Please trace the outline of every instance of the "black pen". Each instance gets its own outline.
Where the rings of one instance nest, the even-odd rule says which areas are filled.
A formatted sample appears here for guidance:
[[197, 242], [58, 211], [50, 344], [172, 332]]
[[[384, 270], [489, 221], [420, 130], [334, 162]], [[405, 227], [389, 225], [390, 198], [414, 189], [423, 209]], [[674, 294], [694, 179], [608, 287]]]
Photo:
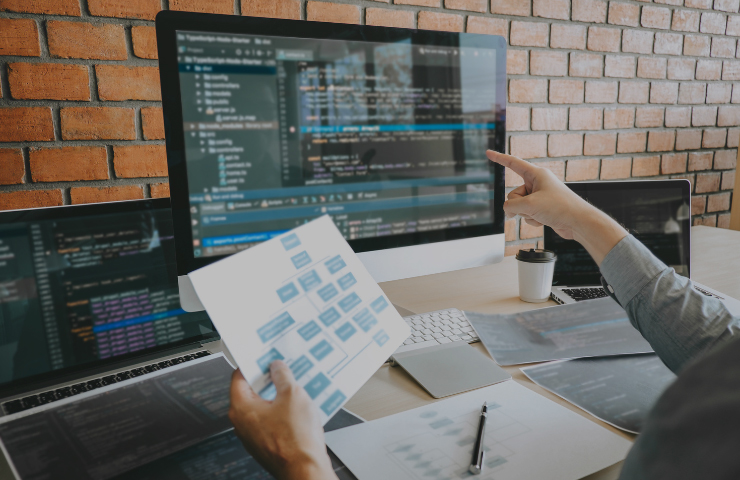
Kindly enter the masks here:
[[484, 402], [481, 408], [480, 418], [477, 435], [470, 467], [469, 470], [471, 473], [476, 475], [481, 474], [483, 468], [484, 454], [484, 439], [485, 427], [487, 416], [487, 402]]

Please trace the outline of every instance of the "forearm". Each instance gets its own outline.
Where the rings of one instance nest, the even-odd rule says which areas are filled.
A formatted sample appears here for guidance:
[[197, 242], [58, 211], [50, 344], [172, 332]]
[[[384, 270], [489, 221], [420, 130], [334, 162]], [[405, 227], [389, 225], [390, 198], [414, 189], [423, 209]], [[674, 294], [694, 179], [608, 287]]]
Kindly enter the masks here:
[[589, 253], [599, 267], [606, 256], [622, 239], [628, 235], [627, 231], [614, 220], [603, 212], [588, 204], [584, 200], [584, 204], [577, 209], [573, 224], [573, 232], [574, 240], [578, 241]]

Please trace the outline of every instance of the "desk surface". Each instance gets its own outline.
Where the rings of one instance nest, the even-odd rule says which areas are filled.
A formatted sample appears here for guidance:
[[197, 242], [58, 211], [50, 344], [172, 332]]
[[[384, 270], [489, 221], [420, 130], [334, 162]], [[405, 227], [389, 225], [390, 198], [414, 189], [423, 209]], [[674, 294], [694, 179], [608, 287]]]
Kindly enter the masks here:
[[[518, 276], [516, 260], [512, 257], [506, 257], [501, 263], [466, 270], [382, 283], [381, 287], [394, 304], [415, 313], [419, 313], [453, 307], [487, 313], [511, 313], [557, 305], [553, 300], [540, 304], [532, 304], [521, 301], [518, 297]], [[732, 258], [737, 258], [737, 249], [740, 244], [740, 232], [701, 226], [692, 227], [692, 279], [735, 298], [740, 298], [740, 278], [737, 274], [737, 262], [727, 262]], [[432, 398], [401, 369], [384, 365], [347, 404], [346, 408], [368, 420], [372, 420], [438, 401]], [[505, 367], [515, 381], [623, 437], [631, 440], [635, 437], [602, 422], [530, 381], [517, 367]], [[586, 478], [590, 480], [617, 478], [621, 463]], [[488, 354], [479, 342], [475, 347]]]

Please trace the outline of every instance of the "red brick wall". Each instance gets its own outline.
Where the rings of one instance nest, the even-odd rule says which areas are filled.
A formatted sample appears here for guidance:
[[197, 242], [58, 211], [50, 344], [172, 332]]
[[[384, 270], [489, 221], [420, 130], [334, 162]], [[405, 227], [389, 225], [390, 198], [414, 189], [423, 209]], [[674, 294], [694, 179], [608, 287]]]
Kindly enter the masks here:
[[[509, 45], [508, 151], [550, 169], [562, 179], [573, 181], [639, 178], [689, 178], [694, 186], [694, 223], [727, 227], [740, 135], [740, 0], [657, 0], [653, 2], [590, 0], [5, 0], [0, 0], [0, 209], [164, 196], [168, 194], [153, 18], [160, 9], [170, 9], [493, 34], [505, 36]], [[543, 231], [513, 219], [506, 222], [507, 252], [538, 243]], [[509, 173], [506, 186], [514, 187], [522, 180]]]

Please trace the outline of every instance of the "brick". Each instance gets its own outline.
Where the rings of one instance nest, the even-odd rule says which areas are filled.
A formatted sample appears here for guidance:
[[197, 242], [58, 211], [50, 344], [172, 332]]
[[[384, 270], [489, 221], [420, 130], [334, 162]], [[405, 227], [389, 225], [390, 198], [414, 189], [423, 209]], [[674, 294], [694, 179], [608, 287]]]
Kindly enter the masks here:
[[274, 18], [291, 19], [299, 20], [301, 16], [300, 0], [241, 0], [241, 14], [249, 16]]
[[31, 148], [29, 154], [31, 177], [34, 182], [49, 182], [95, 180], [103, 180], [108, 179], [107, 153], [105, 147], [74, 146], [76, 147], [48, 148], [39, 149]]
[[567, 130], [568, 115], [567, 108], [535, 108], [532, 109], [532, 130], [547, 130], [551, 131], [556, 130]]
[[70, 189], [71, 204], [101, 203], [104, 202], [130, 200], [139, 199], [143, 198], [143, 192], [140, 186], [129, 185], [127, 186], [99, 187], [74, 187]]
[[637, 77], [643, 78], [660, 79], [666, 78], [667, 66], [667, 59], [659, 57], [640, 57], [638, 60], [637, 73]]
[[440, 6], [440, 0], [396, 0], [394, 3], [398, 5], [413, 5], [418, 6], [435, 7], [435, 8]]
[[569, 75], [572, 77], [601, 77], [604, 66], [604, 60], [602, 55], [576, 52], [570, 53], [570, 62]]
[[639, 107], [636, 109], [635, 126], [639, 128], [659, 127], [663, 127], [664, 111], [663, 107]]
[[705, 103], [706, 93], [706, 83], [688, 82], [681, 82], [679, 90], [678, 103], [683, 104], [701, 104]]
[[547, 135], [527, 135], [525, 136], [512, 136], [510, 139], [510, 149], [511, 155], [524, 159], [547, 157]]
[[506, 245], [504, 255], [507, 256], [513, 256], [518, 253], [520, 249], [525, 250], [534, 249], [532, 248], [537, 248], [536, 243], [528, 242], [530, 243], [522, 243], [511, 245]]
[[591, 23], [605, 23], [607, 15], [607, 2], [599, 0], [572, 0], [572, 20], [577, 21]]
[[476, 12], [483, 13], [487, 12], [488, 0], [444, 0], [444, 7], [448, 9], [461, 10], [472, 11]]
[[616, 153], [617, 133], [586, 133], [584, 140], [584, 155], [613, 155]]
[[[724, 62], [712, 60], [698, 60], [695, 77], [698, 80], [719, 80], [722, 75], [723, 67], [723, 63], [727, 65], [734, 62], [726, 61]], [[728, 74], [728, 77], [735, 76]], [[725, 78], [729, 80], [730, 78]]]
[[720, 172], [712, 172], [708, 173], [699, 173], [696, 175], [695, 192], [698, 193], [702, 193], [715, 192], [719, 190], [721, 176]]
[[611, 81], [586, 81], [586, 92], [585, 99], [586, 103], [612, 103], [616, 102], [618, 91], [618, 83]]
[[740, 16], [734, 15], [728, 16], [726, 27], [726, 35], [736, 36], [740, 36]]
[[509, 83], [509, 102], [514, 103], [540, 103], [547, 102], [547, 95], [548, 91], [547, 80], [521, 79], [512, 79]]
[[671, 174], [682, 173], [686, 172], [687, 158], [687, 153], [676, 153], [674, 154], [666, 154], [662, 155], [661, 168], [661, 174]]
[[682, 10], [676, 9], [673, 13], [671, 28], [672, 30], [688, 32], [698, 32], [699, 28], [700, 12], [689, 10]]
[[669, 29], [671, 21], [671, 9], [661, 7], [645, 6], [642, 10], [641, 25], [646, 28], [663, 29]]
[[0, 148], [0, 185], [20, 184], [24, 182], [25, 169], [24, 160], [20, 149]]
[[736, 50], [736, 39], [730, 38], [722, 38], [716, 37], [712, 39], [711, 51], [710, 56], [713, 57], [734, 58]]
[[520, 239], [528, 239], [540, 237], [544, 236], [544, 227], [540, 226], [536, 227], [528, 224], [523, 218], [520, 223]]
[[694, 76], [694, 71], [696, 67], [696, 60], [683, 58], [669, 58], [667, 65], [667, 78], [673, 80], [693, 80]]
[[543, 47], [547, 46], [549, 29], [547, 23], [531, 22], [512, 21], [510, 28], [510, 45], [521, 46], [534, 46]]
[[710, 37], [695, 35], [684, 35], [684, 55], [691, 56], [709, 56], [710, 52]]
[[[722, 80], [740, 80], [740, 62], [736, 61], [724, 61], [722, 67]], [[713, 79], [719, 79], [715, 71]], [[698, 77], [698, 70], [697, 72], [697, 79]]]
[[675, 149], [679, 151], [686, 150], [693, 150], [701, 148], [702, 131], [695, 129], [682, 129], [677, 132]]
[[718, 121], [718, 126], [733, 126], [740, 125], [740, 106], [719, 106]]
[[11, 95], [14, 99], [35, 100], [41, 99], [58, 100], [86, 101], [90, 100], [89, 80], [87, 66], [81, 65], [40, 63], [9, 63], [8, 68], [8, 77]]
[[618, 134], [617, 145], [617, 153], [635, 153], [644, 152], [646, 148], [647, 134], [646, 132], [626, 132]]
[[707, 85], [706, 103], [711, 104], [730, 104], [732, 89], [732, 84], [711, 83]]
[[36, 57], [40, 56], [40, 51], [39, 38], [37, 26], [35, 21], [31, 19], [18, 19], [0, 18], [0, 56], [32, 56]]
[[636, 65], [635, 57], [631, 56], [627, 56], [607, 55], [606, 57], [604, 75], [607, 77], [634, 78], [635, 74], [635, 63]]
[[622, 52], [650, 54], [653, 52], [654, 33], [650, 31], [636, 30], [624, 30], [622, 37]]
[[647, 148], [648, 152], [670, 151], [674, 149], [676, 132], [674, 131], [651, 131], [648, 135], [648, 146]]
[[603, 111], [601, 108], [583, 107], [575, 107], [570, 109], [569, 116], [569, 130], [598, 130], [602, 129], [603, 119]]
[[690, 152], [688, 159], [688, 171], [694, 171], [711, 170], [713, 161], [713, 152]]
[[[678, 6], [682, 5], [683, 1], [684, 0], [654, 0], [655, 3], [662, 4]], [[640, 1], [646, 1], [644, 0], [637, 0]]]
[[716, 152], [714, 158], [714, 170], [720, 170], [735, 169], [737, 165], [737, 149], [729, 149], [727, 150], [721, 150]]
[[161, 94], [159, 78], [159, 71], [157, 67], [132, 67], [120, 65], [97, 65], [95, 69], [97, 78], [99, 98], [104, 101], [141, 100], [161, 101]]
[[700, 32], [721, 35], [725, 33], [726, 23], [726, 16], [722, 14], [705, 12], [701, 14], [700, 28]]
[[50, 141], [54, 140], [54, 130], [52, 121], [51, 108], [47, 107], [5, 107], [0, 109], [0, 142]]
[[698, 225], [703, 226], [715, 227], [716, 225], [716, 216], [713, 215], [708, 217], [694, 218], [693, 221], [693, 225], [696, 226]]
[[157, 183], [150, 185], [150, 190], [151, 198], [166, 198], [170, 196], [170, 188], [168, 183]]
[[611, 1], [609, 5], [608, 16], [608, 23], [611, 24], [635, 27], [639, 25], [640, 11], [639, 5]]
[[[530, 12], [531, 0], [491, 0], [491, 13], [495, 14], [519, 16], [529, 16]], [[400, 2], [396, 1], [397, 5]]]
[[529, 108], [517, 107], [509, 106], [506, 111], [506, 131], [525, 131], [529, 130], [530, 121]]
[[579, 159], [577, 160], [568, 160], [566, 167], [566, 181], [585, 181], [598, 179], [599, 175], [599, 159]]
[[601, 162], [600, 180], [611, 180], [626, 179], [631, 176], [632, 160], [629, 156], [626, 158], [621, 158], [603, 159]]
[[505, 242], [509, 242], [513, 241], [517, 239], [517, 218], [506, 219], [504, 224], [505, 236]]
[[648, 97], [650, 86], [648, 82], [628, 82], [622, 81], [620, 83], [618, 103], [632, 103], [643, 104], [648, 102]]
[[553, 104], [574, 104], [583, 103], [584, 95], [584, 82], [577, 80], [550, 80], [549, 98], [549, 102]]
[[731, 190], [734, 188], [736, 171], [727, 171], [722, 173], [721, 186], [721, 190]]
[[585, 49], [586, 43], [586, 27], [579, 25], [555, 24], [551, 25], [550, 42], [550, 48], [562, 48], [582, 50]]
[[524, 181], [521, 176], [520, 176], [512, 170], [507, 167], [505, 169], [505, 187], [509, 188], [512, 187], [516, 187], [520, 185], [524, 184]]
[[550, 170], [560, 181], [564, 181], [565, 169], [565, 161], [561, 160], [554, 160], [550, 161], [540, 161], [535, 164], [536, 166]]
[[[335, 23], [356, 24], [360, 24], [360, 9], [357, 5], [352, 5], [324, 2], [309, 1], [306, 6], [307, 20]], [[422, 16], [419, 14], [419, 28], [429, 29], [432, 20], [426, 16], [424, 22], [425, 26], [422, 27]], [[459, 30], [456, 31], [462, 31], [462, 24]]]
[[163, 177], [167, 176], [168, 172], [165, 147], [164, 145], [136, 145], [132, 146], [113, 146], [114, 155], [113, 164], [117, 178]]
[[692, 112], [692, 126], [713, 126], [716, 124], [717, 114], [717, 107], [704, 106], [702, 107], [694, 106]]
[[652, 82], [650, 90], [650, 103], [668, 104], [672, 104], [676, 103], [677, 99], [679, 86], [678, 82]]
[[62, 108], [60, 113], [62, 137], [65, 140], [133, 140], [137, 138], [134, 126], [134, 108], [94, 107], [72, 107], [70, 108]]
[[201, 0], [169, 0], [169, 10], [184, 11], [203, 13], [226, 14], [234, 14], [234, 4], [233, 0], [211, 0], [204, 2]]
[[621, 35], [621, 30], [616, 28], [594, 27], [589, 27], [587, 45], [588, 50], [610, 52], [618, 52], [620, 47]]
[[0, 0], [0, 11], [5, 11], [23, 13], [72, 16], [80, 16], [81, 14], [79, 2], [76, 0], [55, 0], [51, 1], [47, 0], [36, 1], [22, 0]]
[[0, 193], [0, 210], [8, 210], [34, 208], [43, 207], [58, 206], [62, 205], [62, 196], [60, 190], [28, 190], [24, 191], [17, 191], [5, 193]]
[[[505, 19], [473, 16], [469, 16], [467, 20], [467, 27], [466, 31], [469, 33], [476, 33], [494, 35], [499, 35], [508, 38], [508, 23]], [[394, 14], [398, 14], [399, 10], [391, 10]], [[413, 19], [413, 11], [412, 14]]]
[[132, 26], [131, 31], [134, 55], [140, 58], [151, 59], [157, 59], [158, 55], [156, 39], [156, 31], [154, 27], [142, 26]]
[[633, 159], [632, 172], [633, 177], [655, 176], [660, 174], [660, 156], [649, 156], [645, 157], [636, 157]]
[[568, 20], [570, 16], [570, 0], [533, 0], [533, 16], [553, 19]]
[[536, 50], [530, 51], [530, 75], [559, 76], [566, 76], [568, 72], [568, 63], [567, 54], [563, 52], [559, 52]]
[[708, 9], [712, 9], [713, 0], [685, 0], [684, 5], [689, 8]]
[[734, 148], [740, 146], [740, 128], [729, 128], [727, 138], [727, 147]]
[[672, 33], [662, 33], [660, 32], [655, 34], [654, 52], [657, 54], [676, 55], [681, 55], [682, 53], [683, 35]]
[[722, 11], [727, 12], [737, 13], [740, 6], [740, 0], [714, 0], [714, 10]]
[[127, 60], [126, 44], [124, 30], [121, 25], [107, 24], [94, 25], [89, 23], [56, 21], [47, 21], [47, 34], [49, 50], [52, 57], [61, 58], [69, 58], [115, 60]]
[[515, 50], [507, 49], [507, 74], [526, 74], [527, 70], [528, 60], [528, 52], [525, 50]]
[[726, 211], [730, 209], [730, 205], [731, 193], [729, 192], [713, 195], [709, 195], [707, 199], [707, 205], [706, 210], [709, 214], [711, 212]]
[[604, 114], [604, 129], [612, 129], [633, 128], [635, 121], [635, 108], [621, 108], [623, 107], [616, 108], [606, 108]]
[[721, 214], [717, 216], [717, 222], [716, 227], [719, 228], [729, 229], [730, 227], [731, 214]]
[[[87, 0], [88, 8], [91, 15], [105, 17], [132, 18], [148, 20], [154, 20], [156, 15], [161, 9], [161, 2], [158, 0]], [[171, 4], [177, 0], [170, 0]]]
[[691, 107], [667, 107], [665, 114], [665, 127], [690, 127], [691, 111]]
[[727, 129], [709, 129], [704, 131], [702, 142], [702, 148], [724, 148], [726, 144]]
[[464, 17], [460, 15], [439, 13], [428, 11], [421, 11], [418, 15], [418, 27], [420, 29], [455, 32], [462, 32], [464, 29]]

